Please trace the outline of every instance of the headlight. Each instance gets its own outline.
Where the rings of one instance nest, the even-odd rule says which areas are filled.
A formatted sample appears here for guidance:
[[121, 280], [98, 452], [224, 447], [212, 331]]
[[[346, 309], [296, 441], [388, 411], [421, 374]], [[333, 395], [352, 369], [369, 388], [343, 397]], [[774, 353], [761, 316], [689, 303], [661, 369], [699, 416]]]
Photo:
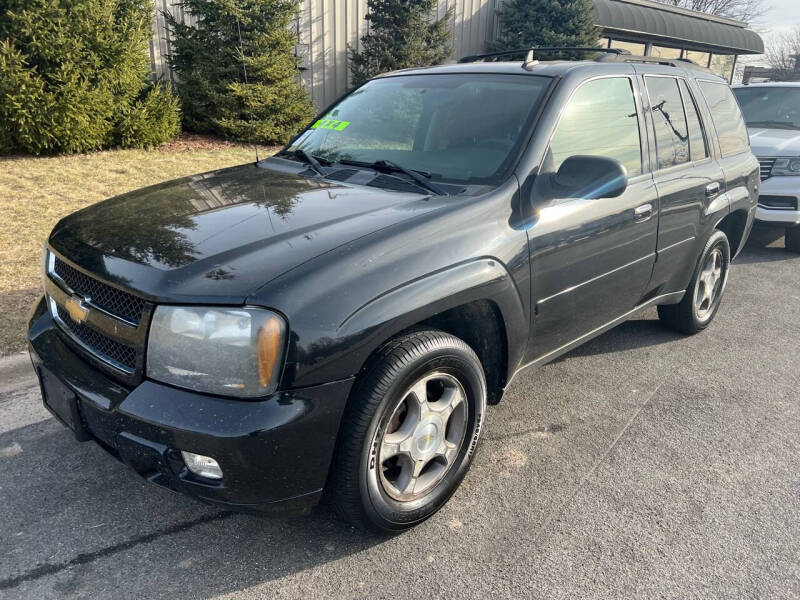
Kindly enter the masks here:
[[201, 392], [242, 397], [256, 397], [268, 395], [276, 389], [282, 364], [286, 327], [284, 320], [279, 315], [264, 309], [246, 308], [158, 306], [154, 312], [148, 341], [147, 374], [152, 379]]
[[777, 158], [770, 172], [770, 176], [800, 176], [800, 157], [796, 158]]

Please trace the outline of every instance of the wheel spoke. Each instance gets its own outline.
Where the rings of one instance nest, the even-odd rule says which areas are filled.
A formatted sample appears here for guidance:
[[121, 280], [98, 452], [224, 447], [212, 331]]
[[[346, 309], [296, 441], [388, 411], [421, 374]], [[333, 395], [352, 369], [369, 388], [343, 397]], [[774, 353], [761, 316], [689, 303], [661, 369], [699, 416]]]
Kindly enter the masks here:
[[427, 380], [423, 379], [415, 384], [410, 390], [408, 397], [413, 399], [418, 409], [417, 413], [418, 415], [418, 420], [424, 417], [429, 411], [429, 405], [427, 395]]
[[449, 418], [453, 412], [465, 399], [461, 390], [455, 387], [446, 387], [442, 397], [435, 403], [430, 406], [430, 410], [437, 412], [446, 428]]
[[402, 453], [400, 441], [395, 441], [389, 438], [395, 434], [390, 434], [385, 436], [380, 449], [380, 459], [381, 463], [397, 455]]
[[397, 482], [401, 484], [399, 488], [402, 494], [413, 494], [422, 472], [428, 461], [423, 461], [419, 460], [408, 463], [403, 469], [402, 478]]
[[454, 460], [457, 454], [458, 449], [458, 445], [445, 439], [442, 442], [436, 452], [435, 455], [444, 459], [445, 463], [449, 466]]

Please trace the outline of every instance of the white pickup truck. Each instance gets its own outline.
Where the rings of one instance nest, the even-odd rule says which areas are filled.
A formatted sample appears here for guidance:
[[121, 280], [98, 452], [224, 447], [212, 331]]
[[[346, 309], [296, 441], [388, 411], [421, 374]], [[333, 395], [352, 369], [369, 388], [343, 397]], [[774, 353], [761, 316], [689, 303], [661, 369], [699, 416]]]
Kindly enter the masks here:
[[740, 104], [748, 129], [752, 151], [759, 160], [761, 185], [755, 218], [759, 221], [785, 227], [785, 245], [788, 250], [800, 253], [800, 83], [775, 82], [735, 86], [733, 90]]

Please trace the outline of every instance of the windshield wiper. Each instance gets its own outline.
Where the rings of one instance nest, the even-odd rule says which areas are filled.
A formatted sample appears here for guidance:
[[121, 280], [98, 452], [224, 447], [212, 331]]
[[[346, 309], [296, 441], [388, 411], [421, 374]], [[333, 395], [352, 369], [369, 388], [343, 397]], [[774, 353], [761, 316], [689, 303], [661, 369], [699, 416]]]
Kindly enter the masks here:
[[313, 155], [300, 148], [291, 151], [287, 151], [281, 154], [293, 156], [300, 159], [309, 165], [314, 172], [323, 177], [326, 176], [322, 169], [322, 161]]
[[419, 186], [439, 196], [450, 195], [437, 185], [425, 179], [431, 176], [431, 174], [423, 171], [414, 170], [406, 168], [392, 161], [384, 159], [369, 163], [361, 161], [345, 160], [337, 161], [343, 164], [348, 164], [356, 166], [368, 167], [380, 172], [388, 172], [386, 173], [397, 172], [402, 173], [413, 179]]

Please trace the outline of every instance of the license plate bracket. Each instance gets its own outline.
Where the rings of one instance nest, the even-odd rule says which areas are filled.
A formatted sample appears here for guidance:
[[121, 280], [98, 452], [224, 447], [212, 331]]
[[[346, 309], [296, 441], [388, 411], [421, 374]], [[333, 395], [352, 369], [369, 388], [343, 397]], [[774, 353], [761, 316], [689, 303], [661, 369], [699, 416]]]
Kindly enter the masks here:
[[93, 438], [84, 425], [80, 415], [77, 396], [54, 375], [45, 368], [40, 366], [39, 373], [42, 395], [45, 407], [63, 424], [72, 431], [78, 441], [87, 441]]

